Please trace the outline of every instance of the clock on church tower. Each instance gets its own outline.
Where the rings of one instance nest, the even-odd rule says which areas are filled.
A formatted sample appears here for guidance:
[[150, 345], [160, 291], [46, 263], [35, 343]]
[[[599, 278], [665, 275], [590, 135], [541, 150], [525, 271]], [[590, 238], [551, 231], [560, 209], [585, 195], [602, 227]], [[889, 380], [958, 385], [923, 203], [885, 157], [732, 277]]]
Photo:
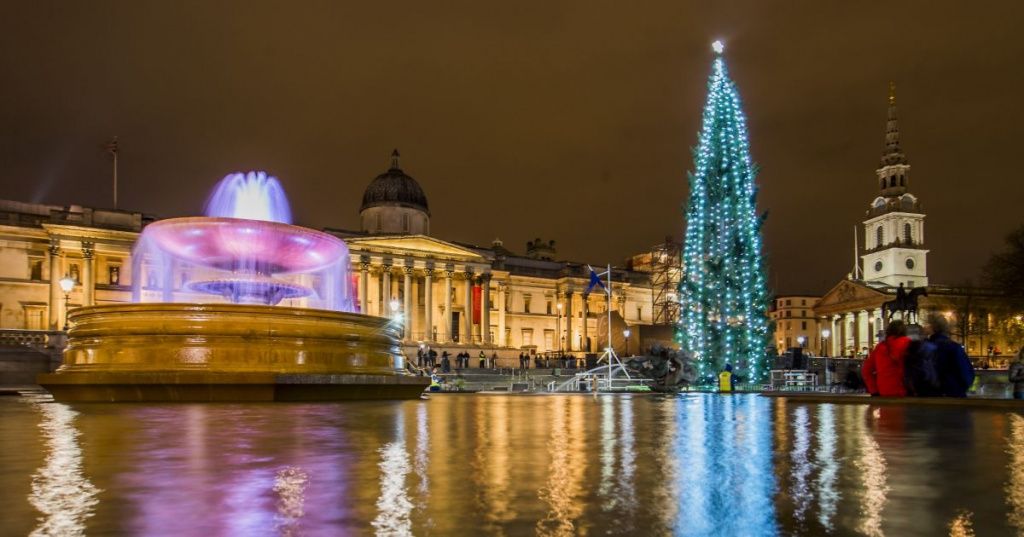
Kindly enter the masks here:
[[881, 165], [876, 171], [879, 194], [871, 204], [864, 222], [865, 252], [862, 257], [865, 282], [898, 287], [901, 283], [908, 288], [928, 286], [926, 257], [928, 252], [924, 246], [924, 212], [917, 198], [908, 191], [910, 166], [900, 146], [894, 85], [890, 84], [888, 115], [886, 134], [886, 146], [881, 159]]

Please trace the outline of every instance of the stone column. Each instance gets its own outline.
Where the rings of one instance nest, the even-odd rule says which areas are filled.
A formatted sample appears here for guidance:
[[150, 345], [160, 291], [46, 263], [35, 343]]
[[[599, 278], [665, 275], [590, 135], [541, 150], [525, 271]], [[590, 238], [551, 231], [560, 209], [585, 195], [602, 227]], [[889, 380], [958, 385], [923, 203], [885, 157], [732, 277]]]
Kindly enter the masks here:
[[392, 266], [390, 260], [385, 260], [382, 269], [382, 291], [381, 312], [383, 317], [391, 317], [390, 302], [392, 298], [391, 289], [391, 272]]
[[424, 274], [424, 328], [425, 334], [424, 339], [429, 342], [433, 343], [435, 341], [433, 335], [433, 327], [432, 310], [433, 306], [432, 299], [432, 285], [433, 267], [428, 265]]
[[836, 356], [843, 357], [845, 356], [845, 352], [847, 331], [846, 314], [844, 313], [838, 315], [837, 319], [838, 325], [837, 339], [838, 347]]
[[570, 287], [565, 293], [566, 301], [565, 314], [566, 312], [566, 348], [570, 351], [577, 350], [573, 348], [574, 339], [573, 337], [574, 331], [574, 327], [573, 307], [572, 309], [574, 293]]
[[583, 293], [581, 296], [582, 301], [581, 308], [582, 317], [581, 336], [581, 350], [585, 351], [589, 351], [588, 345], [589, 341], [588, 335], [589, 293]]
[[403, 338], [406, 340], [412, 339], [414, 331], [414, 318], [412, 288], [412, 278], [413, 268], [410, 264], [403, 267], [404, 278], [403, 285]]
[[854, 357], [858, 354], [861, 348], [862, 344], [861, 316], [861, 312], [859, 311], [852, 312], [853, 322], [853, 337]]
[[82, 306], [92, 306], [95, 302], [95, 282], [94, 259], [94, 243], [90, 242], [82, 242], [81, 246], [83, 258], [82, 271], [82, 288], [83, 292], [82, 301]]
[[358, 295], [359, 293], [360, 311], [363, 314], [368, 314], [368, 307], [369, 298], [368, 294], [369, 284], [369, 259], [365, 257], [360, 257], [360, 277]]
[[875, 332], [875, 324], [874, 311], [870, 310], [865, 310], [866, 320], [866, 345], [869, 351], [873, 347], [875, 338], [874, 336]]
[[453, 281], [454, 271], [452, 265], [447, 265], [445, 271], [445, 283], [444, 312], [445, 318], [443, 323], [444, 328], [442, 336], [442, 340], [447, 343], [451, 343], [453, 331], [452, 326], [452, 301]]
[[468, 344], [472, 342], [472, 331], [473, 327], [472, 310], [472, 295], [473, 273], [468, 270], [465, 273], [464, 301], [465, 299], [463, 326], [464, 333], [460, 337], [462, 343]]
[[60, 255], [61, 251], [58, 239], [51, 239], [49, 250], [50, 276], [49, 287], [49, 321], [48, 325], [50, 330], [59, 330], [63, 325], [63, 297], [59, 282], [62, 277], [62, 261]]
[[491, 273], [485, 273], [481, 275], [481, 309], [482, 313], [481, 318], [481, 339], [484, 345], [488, 345], [492, 343], [490, 333], [490, 289]]
[[507, 284], [503, 282], [498, 282], [498, 325], [497, 344], [500, 346], [505, 347], [509, 346], [506, 336], [506, 305], [507, 299], [506, 295], [507, 291]]

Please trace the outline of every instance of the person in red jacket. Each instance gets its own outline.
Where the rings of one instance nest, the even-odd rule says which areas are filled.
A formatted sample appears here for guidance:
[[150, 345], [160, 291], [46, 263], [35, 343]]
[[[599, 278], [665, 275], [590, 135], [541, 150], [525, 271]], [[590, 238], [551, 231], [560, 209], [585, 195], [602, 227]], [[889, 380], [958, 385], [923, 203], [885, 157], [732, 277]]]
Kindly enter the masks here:
[[862, 376], [868, 392], [873, 396], [896, 397], [903, 397], [907, 395], [904, 379], [904, 360], [911, 341], [908, 337], [905, 323], [900, 320], [893, 320], [888, 326], [885, 340], [878, 344], [865, 361], [862, 368]]

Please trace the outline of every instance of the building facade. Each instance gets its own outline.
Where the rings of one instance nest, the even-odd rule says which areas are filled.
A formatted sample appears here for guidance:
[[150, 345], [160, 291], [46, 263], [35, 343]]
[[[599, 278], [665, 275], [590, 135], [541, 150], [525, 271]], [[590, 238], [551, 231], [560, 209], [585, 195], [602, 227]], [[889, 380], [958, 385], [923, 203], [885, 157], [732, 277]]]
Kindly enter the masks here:
[[813, 309], [820, 297], [809, 295], [787, 295], [776, 297], [772, 304], [769, 314], [774, 323], [774, 343], [778, 354], [782, 354], [791, 348], [799, 347], [812, 354], [824, 354], [824, 348], [822, 342], [823, 337], [827, 339], [828, 335], [823, 335], [819, 328], [818, 318]]
[[[430, 213], [426, 196], [419, 183], [401, 169], [397, 149], [392, 155], [390, 168], [371, 182], [363, 197], [358, 230], [324, 229], [347, 242], [351, 259], [350, 273], [357, 294], [359, 311], [370, 315], [403, 317], [406, 343], [471, 345], [547, 352], [568, 351], [576, 352], [597, 351], [606, 346], [608, 297], [600, 288], [588, 294], [589, 270], [586, 264], [556, 260], [554, 241], [534, 241], [523, 255], [512, 252], [499, 241], [484, 247], [442, 240], [430, 235]], [[61, 329], [67, 309], [87, 305], [130, 301], [133, 280], [131, 250], [142, 228], [155, 219], [135, 212], [41, 205], [0, 201], [0, 328], [35, 329]], [[617, 326], [647, 325], [652, 319], [652, 295], [649, 273], [613, 268], [610, 306]], [[67, 274], [79, 284], [65, 297], [57, 282]], [[189, 278], [186, 266], [174, 283], [176, 292], [182, 289]], [[613, 332], [612, 345], [622, 345]], [[285, 300], [282, 305], [303, 305]]]

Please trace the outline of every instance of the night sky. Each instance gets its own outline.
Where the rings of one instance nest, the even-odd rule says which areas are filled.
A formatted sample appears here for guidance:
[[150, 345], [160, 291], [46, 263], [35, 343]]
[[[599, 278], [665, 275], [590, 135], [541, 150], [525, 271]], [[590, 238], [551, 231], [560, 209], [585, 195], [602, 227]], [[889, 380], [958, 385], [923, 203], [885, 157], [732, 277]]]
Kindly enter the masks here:
[[761, 190], [760, 207], [771, 211], [764, 237], [776, 292], [823, 293], [852, 269], [852, 228], [873, 199], [884, 134], [888, 81], [896, 81], [903, 146], [912, 166], [909, 187], [924, 203], [931, 282], [953, 284], [973, 277], [1007, 231], [1023, 222], [1024, 185], [1019, 162], [1024, 135], [1023, 2], [878, 2], [654, 1], [504, 2], [17, 2], [7, 0], [0, 20], [0, 198], [45, 203], [110, 207], [110, 162], [101, 145], [114, 134], [121, 138], [121, 207], [164, 216], [198, 214], [213, 183], [229, 172], [263, 168], [281, 179], [302, 225], [355, 229], [362, 192], [398, 146], [404, 169], [421, 183], [431, 204], [433, 236], [484, 245], [499, 236], [515, 252], [535, 237], [557, 240], [559, 257], [603, 264], [649, 248], [667, 235], [682, 236], [686, 184], [716, 38], [726, 40], [726, 59], [744, 100]]

